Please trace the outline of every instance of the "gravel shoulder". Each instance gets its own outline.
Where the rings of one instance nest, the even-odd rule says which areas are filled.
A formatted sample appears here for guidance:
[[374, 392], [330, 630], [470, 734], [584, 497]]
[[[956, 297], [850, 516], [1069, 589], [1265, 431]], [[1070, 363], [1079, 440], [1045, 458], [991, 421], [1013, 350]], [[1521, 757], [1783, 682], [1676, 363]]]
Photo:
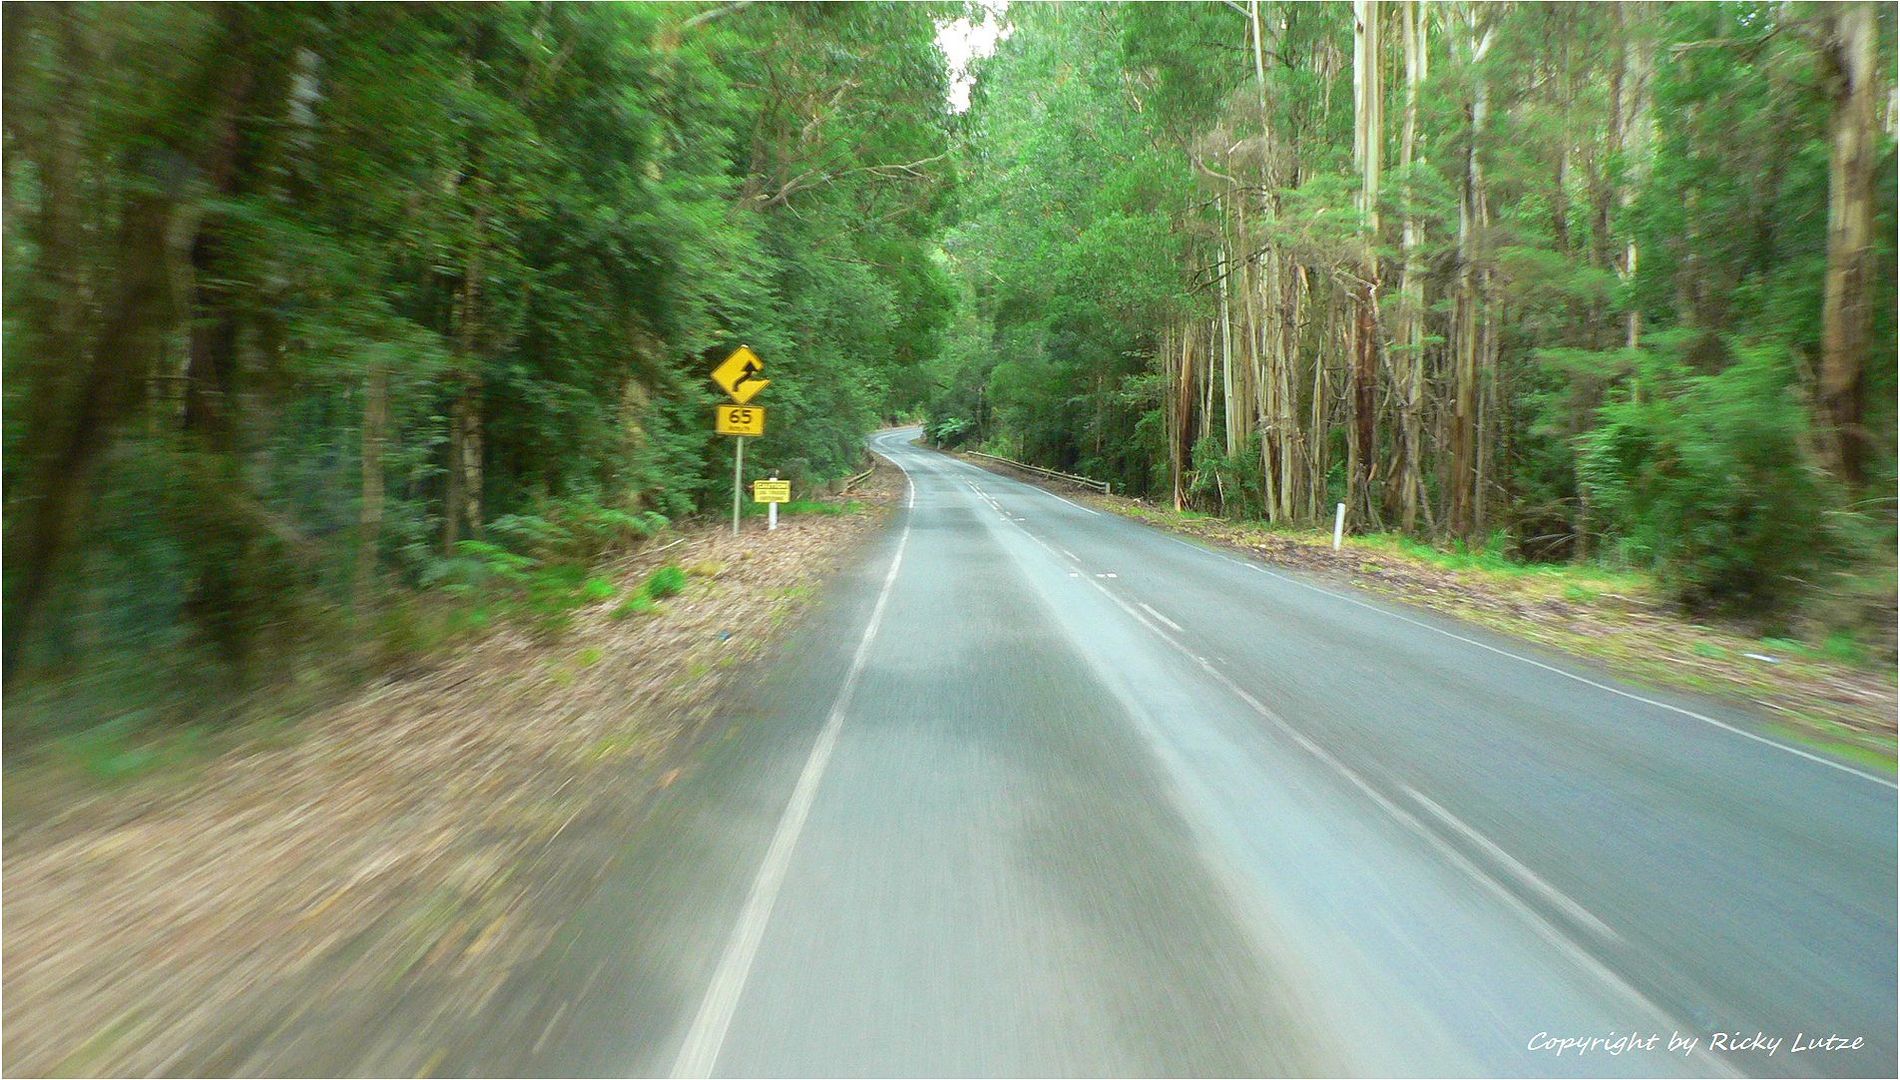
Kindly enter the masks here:
[[[883, 461], [832, 513], [788, 514], [767, 540], [762, 519], [749, 519], [741, 538], [714, 521], [662, 536], [610, 568], [622, 590], [667, 561], [687, 569], [690, 584], [654, 614], [612, 619], [613, 599], [592, 606], [553, 640], [508, 627], [440, 657], [428, 671], [370, 686], [290, 727], [250, 734], [194, 768], [76, 792], [68, 779], [28, 764], [9, 772], [4, 859], [5, 1075], [270, 1073], [279, 1043], [354, 1035], [363, 1043], [342, 1058], [396, 1064], [372, 1045], [378, 1036], [421, 1047], [480, 1008], [515, 969], [539, 953], [600, 874], [587, 838], [638, 816], [652, 793], [670, 784], [733, 672], [781, 635], [819, 584], [877, 530], [903, 491], [903, 476]], [[401, 1063], [427, 1073], [428, 1060]]]

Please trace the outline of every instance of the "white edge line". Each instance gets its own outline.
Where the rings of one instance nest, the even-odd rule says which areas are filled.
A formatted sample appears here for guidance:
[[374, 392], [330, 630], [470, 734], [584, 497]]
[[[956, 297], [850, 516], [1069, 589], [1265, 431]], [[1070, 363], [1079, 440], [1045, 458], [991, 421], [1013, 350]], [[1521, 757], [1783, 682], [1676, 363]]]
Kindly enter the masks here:
[[1406, 794], [1443, 823], [1481, 848], [1521, 882], [1543, 896], [1577, 921], [1608, 940], [1620, 942], [1621, 936], [1578, 903], [1546, 881], [1487, 837], [1427, 796], [1408, 785], [1400, 784]]
[[727, 945], [685, 1039], [671, 1074], [675, 1077], [709, 1077], [714, 1068], [761, 943], [797, 843], [808, 816], [885, 610], [907, 546], [910, 528], [907, 522], [871, 615], [843, 683], [786, 806]]
[[1285, 582], [1535, 667], [1636, 702], [1673, 712], [1839, 771], [1891, 788], [1900, 789], [1899, 783], [1846, 764], [1737, 727], [1721, 720], [1674, 705], [1639, 695], [1444, 629], [1338, 592], [1308, 583], [1252, 562], [1243, 561], [1157, 530], [1158, 535], [1192, 549], [1256, 571]]
[[1137, 601], [1138, 605], [1150, 615], [1178, 633], [1185, 632], [1181, 626], [1144, 602]]
[[1044, 488], [1034, 485], [1024, 485], [1040, 491], [1072, 507], [1092, 516], [1101, 516], [1101, 512], [1081, 505]]

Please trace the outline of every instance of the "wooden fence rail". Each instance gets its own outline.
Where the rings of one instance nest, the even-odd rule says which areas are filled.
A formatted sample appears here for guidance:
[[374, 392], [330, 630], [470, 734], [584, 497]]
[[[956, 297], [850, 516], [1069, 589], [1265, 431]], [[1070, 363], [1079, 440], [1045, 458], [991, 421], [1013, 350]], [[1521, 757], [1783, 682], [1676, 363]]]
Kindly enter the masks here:
[[1111, 493], [1111, 483], [1016, 461], [1012, 459], [975, 451], [963, 451], [969, 455], [1001, 463], [1030, 472], [1097, 490], [1105, 494]]

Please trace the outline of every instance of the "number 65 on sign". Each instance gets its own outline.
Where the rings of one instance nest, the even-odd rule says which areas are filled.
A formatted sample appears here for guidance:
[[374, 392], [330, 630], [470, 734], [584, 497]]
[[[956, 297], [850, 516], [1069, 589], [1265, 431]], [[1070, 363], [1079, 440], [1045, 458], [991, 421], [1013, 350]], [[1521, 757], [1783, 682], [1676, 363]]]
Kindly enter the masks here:
[[739, 436], [763, 436], [765, 429], [765, 408], [754, 406], [720, 405], [716, 407], [716, 421], [715, 430], [717, 434]]

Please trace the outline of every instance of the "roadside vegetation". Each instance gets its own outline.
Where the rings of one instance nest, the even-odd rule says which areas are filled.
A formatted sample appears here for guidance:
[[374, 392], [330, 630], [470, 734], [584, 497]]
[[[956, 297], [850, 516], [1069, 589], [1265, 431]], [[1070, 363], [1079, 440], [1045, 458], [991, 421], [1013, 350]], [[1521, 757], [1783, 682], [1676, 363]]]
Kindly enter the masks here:
[[1888, 666], [1895, 660], [1895, 12], [1880, 4], [1367, 4], [1015, 5], [996, 55], [983, 62], [957, 144], [963, 189], [946, 248], [963, 299], [941, 355], [929, 364], [928, 437], [1096, 478], [1179, 513], [1328, 533], [1339, 502], [1360, 542], [1447, 565], [1599, 592], [1599, 575], [1642, 581], [1653, 603], [1822, 654]]
[[[552, 635], [617, 586], [600, 568], [627, 553], [672, 541], [665, 529], [727, 505], [732, 446], [712, 433], [710, 367], [743, 342], [767, 360], [769, 428], [746, 455], [753, 474], [787, 477], [801, 499], [865, 466], [861, 435], [894, 410], [892, 381], [935, 348], [953, 299], [934, 241], [949, 197], [947, 81], [931, 5], [683, 5], [24, 5], [5, 9], [4, 581], [5, 735], [11, 764], [54, 737], [254, 720], [305, 711], [370, 678], [425, 666], [441, 648], [515, 620]], [[656, 603], [665, 590], [648, 587], [621, 607]]]

